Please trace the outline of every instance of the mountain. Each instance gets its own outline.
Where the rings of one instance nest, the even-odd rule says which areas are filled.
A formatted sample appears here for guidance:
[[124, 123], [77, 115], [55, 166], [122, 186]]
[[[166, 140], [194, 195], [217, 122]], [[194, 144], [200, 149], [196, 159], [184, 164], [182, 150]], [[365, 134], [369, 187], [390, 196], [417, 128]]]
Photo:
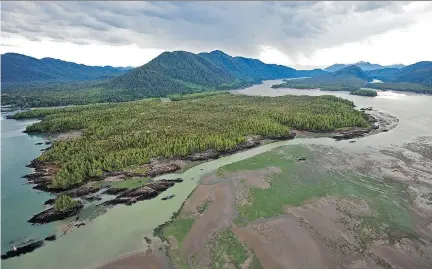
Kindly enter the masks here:
[[[21, 68], [11, 68], [12, 64], [6, 63], [10, 72], [4, 77], [13, 81], [9, 76], [15, 75], [16, 80], [24, 77], [29, 81], [37, 81], [29, 83], [10, 83], [2, 86], [2, 101], [6, 104], [14, 104], [20, 106], [48, 106], [91, 103], [128, 101], [151, 97], [162, 97], [174, 94], [182, 94], [207, 91], [236, 89], [252, 85], [263, 80], [302, 77], [310, 77], [324, 75], [329, 73], [320, 69], [308, 70], [297, 70], [286, 66], [271, 64], [266, 64], [256, 59], [241, 57], [234, 57], [217, 50], [207, 53], [196, 54], [184, 51], [164, 52], [146, 64], [128, 71], [122, 70], [123, 74], [102, 80], [71, 82], [67, 83], [49, 80], [67, 77], [62, 70], [52, 70], [55, 64], [66, 67], [67, 72], [77, 65], [56, 60], [46, 59], [39, 60], [25, 56], [25, 60], [32, 61], [28, 69], [22, 68], [22, 64], [17, 65]], [[27, 75], [23, 76], [21, 70], [25, 70]], [[69, 80], [72, 74], [67, 73]], [[76, 73], [74, 79], [80, 73]]]
[[384, 66], [377, 64], [373, 64], [369, 62], [359, 61], [361, 62], [359, 62], [352, 64], [335, 64], [328, 67], [323, 70], [330, 72], [334, 72], [346, 67], [353, 65], [358, 67], [362, 69], [364, 71], [374, 70], [386, 68], [403, 68], [404, 66], [405, 65], [398, 64], [386, 66]]
[[385, 82], [405, 82], [416, 83], [421, 84], [427, 86], [432, 86], [432, 61], [422, 61], [405, 67], [400, 69], [392, 68], [387, 68], [379, 70], [368, 71], [367, 74], [369, 77], [379, 79]]
[[336, 71], [331, 74], [334, 78], [348, 78], [350, 77], [355, 78], [366, 81], [370, 80], [369, 76], [359, 67], [355, 65], [351, 65], [351, 66], [346, 67]]
[[128, 71], [130, 69], [117, 68], [109, 66], [89, 66], [60, 60], [52, 58], [48, 58], [38, 59], [24, 55], [15, 53], [7, 53], [2, 55], [1, 56], [1, 82], [6, 83], [52, 81], [66, 81], [89, 80], [99, 80], [108, 78], [122, 74]]
[[129, 72], [123, 75], [110, 80], [107, 87], [129, 90], [134, 89], [153, 96], [162, 96], [175, 93], [185, 93], [213, 89], [231, 89], [249, 85], [264, 80], [310, 76], [327, 73], [319, 69], [309, 71], [307, 70], [296, 70], [292, 68], [280, 65], [270, 64], [266, 64], [256, 59], [241, 57], [233, 57], [219, 50], [216, 50], [209, 53], [202, 53], [196, 54], [184, 51], [165, 52], [160, 55], [148, 63]]

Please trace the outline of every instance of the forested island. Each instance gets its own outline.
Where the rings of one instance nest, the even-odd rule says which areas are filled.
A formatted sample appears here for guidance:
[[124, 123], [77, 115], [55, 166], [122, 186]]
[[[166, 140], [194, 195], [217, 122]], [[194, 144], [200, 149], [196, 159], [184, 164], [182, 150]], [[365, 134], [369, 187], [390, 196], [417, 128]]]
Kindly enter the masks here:
[[367, 89], [362, 89], [354, 91], [353, 91], [349, 94], [363, 96], [367, 96], [374, 97], [378, 95], [376, 91]]
[[355, 110], [352, 102], [332, 96], [322, 96], [316, 97], [304, 96], [257, 97], [227, 94], [220, 94], [189, 100], [183, 100], [175, 102], [163, 102], [159, 100], [144, 100], [125, 103], [100, 104], [53, 109], [37, 109], [13, 115], [14, 119], [31, 118], [40, 118], [44, 120], [27, 127], [26, 132], [52, 133], [79, 130], [83, 135], [69, 140], [56, 142], [36, 160], [43, 164], [53, 164], [57, 165], [52, 182], [43, 182], [48, 189], [61, 190], [79, 186], [90, 180], [100, 180], [108, 171], [131, 170], [150, 162], [154, 158], [187, 158], [193, 155], [211, 150], [221, 153], [228, 153], [236, 150], [239, 146], [263, 139], [287, 139], [292, 138], [291, 128], [319, 132], [326, 132], [341, 128], [347, 129], [352, 127], [369, 128], [368, 118], [363, 112]]

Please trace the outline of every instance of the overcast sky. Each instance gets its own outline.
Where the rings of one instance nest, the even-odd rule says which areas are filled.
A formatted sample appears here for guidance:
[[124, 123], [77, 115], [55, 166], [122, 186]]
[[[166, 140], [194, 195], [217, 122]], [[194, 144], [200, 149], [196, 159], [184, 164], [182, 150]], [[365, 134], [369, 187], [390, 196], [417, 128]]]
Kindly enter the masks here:
[[432, 60], [432, 2], [251, 2], [85, 2], [1, 2], [1, 53], [16, 52], [39, 58], [50, 57], [91, 65], [136, 66], [144, 64], [164, 51], [183, 50], [195, 52], [222, 50], [231, 55], [257, 58], [265, 62], [282, 64], [298, 68], [324, 67], [336, 63], [352, 63], [363, 60], [385, 65], [398, 63], [410, 64], [423, 60]]

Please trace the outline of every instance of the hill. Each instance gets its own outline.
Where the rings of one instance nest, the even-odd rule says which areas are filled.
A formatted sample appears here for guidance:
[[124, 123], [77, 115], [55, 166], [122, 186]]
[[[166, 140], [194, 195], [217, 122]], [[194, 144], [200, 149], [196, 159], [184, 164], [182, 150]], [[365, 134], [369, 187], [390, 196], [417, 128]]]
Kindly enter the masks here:
[[399, 64], [384, 66], [377, 64], [373, 64], [369, 62], [359, 61], [361, 62], [359, 62], [352, 64], [335, 64], [328, 67], [323, 70], [330, 72], [334, 72], [352, 65], [356, 66], [360, 68], [364, 71], [375, 70], [387, 68], [402, 68], [405, 66], [401, 64]]
[[379, 70], [375, 70], [367, 72], [368, 76], [388, 82], [402, 82], [417, 83], [426, 86], [432, 86], [432, 61], [423, 61], [405, 67], [400, 69], [390, 68]]
[[105, 79], [122, 74], [128, 71], [129, 69], [121, 68], [117, 68], [110, 66], [90, 66], [64, 61], [58, 59], [48, 58], [38, 59], [24, 55], [15, 53], [8, 53], [1, 55], [1, 80], [2, 84], [49, 81], [66, 81], [89, 80], [96, 80]]

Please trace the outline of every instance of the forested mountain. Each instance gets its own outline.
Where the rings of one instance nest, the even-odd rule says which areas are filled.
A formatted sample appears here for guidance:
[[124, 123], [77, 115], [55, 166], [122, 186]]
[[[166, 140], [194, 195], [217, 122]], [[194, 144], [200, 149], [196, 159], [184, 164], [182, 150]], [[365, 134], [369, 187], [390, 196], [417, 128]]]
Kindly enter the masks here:
[[219, 67], [210, 61], [193, 53], [182, 51], [176, 51], [174, 52], [165, 52], [160, 55], [148, 63], [112, 80], [108, 83], [108, 87], [114, 89], [123, 89], [127, 91], [142, 91], [143, 95], [152, 96], [162, 96], [175, 93], [184, 93], [196, 91], [201, 91], [210, 88], [218, 89], [225, 86], [227, 87], [236, 85], [236, 83], [241, 83], [238, 78], [226, 70]]
[[416, 83], [421, 84], [427, 86], [432, 86], [432, 61], [422, 61], [405, 67], [400, 69], [388, 68], [380, 70], [376, 70], [367, 72], [368, 76], [388, 82], [403, 82]]
[[347, 78], [352, 77], [366, 81], [370, 80], [369, 76], [360, 68], [354, 65], [349, 66], [334, 72], [331, 75], [331, 76], [337, 79], [342, 78]]
[[2, 55], [1, 56], [1, 83], [14, 83], [50, 81], [63, 81], [86, 80], [96, 80], [105, 79], [122, 74], [130, 70], [126, 68], [117, 68], [109, 66], [90, 66], [49, 58], [38, 59], [24, 55], [15, 53], [7, 53]]
[[275, 79], [288, 78], [310, 76], [314, 76], [326, 73], [328, 73], [320, 69], [310, 70], [298, 70], [285, 66], [273, 64], [266, 64], [260, 61], [260, 60], [242, 57], [232, 57], [219, 50], [216, 50], [209, 53], [200, 53], [198, 55], [207, 59], [215, 64], [219, 67], [226, 70], [240, 79], [253, 81], [257, 81]]
[[396, 64], [392, 65], [384, 66], [377, 64], [373, 64], [369, 62], [359, 61], [361, 62], [359, 62], [352, 64], [335, 64], [328, 67], [323, 70], [330, 72], [334, 72], [344, 68], [352, 65], [356, 66], [360, 68], [364, 71], [375, 70], [387, 68], [398, 68], [396, 69], [402, 68], [405, 66], [401, 64]]
[[161, 96], [166, 94], [183, 93], [206, 89], [229, 89], [247, 85], [264, 80], [319, 75], [327, 72], [318, 69], [309, 71], [307, 70], [296, 70], [292, 68], [280, 65], [270, 64], [266, 64], [256, 59], [240, 57], [233, 57], [221, 51], [217, 50], [209, 53], [202, 53], [196, 54], [183, 51], [165, 52], [148, 63], [110, 81], [109, 87], [114, 88], [145, 90], [152, 94]]

